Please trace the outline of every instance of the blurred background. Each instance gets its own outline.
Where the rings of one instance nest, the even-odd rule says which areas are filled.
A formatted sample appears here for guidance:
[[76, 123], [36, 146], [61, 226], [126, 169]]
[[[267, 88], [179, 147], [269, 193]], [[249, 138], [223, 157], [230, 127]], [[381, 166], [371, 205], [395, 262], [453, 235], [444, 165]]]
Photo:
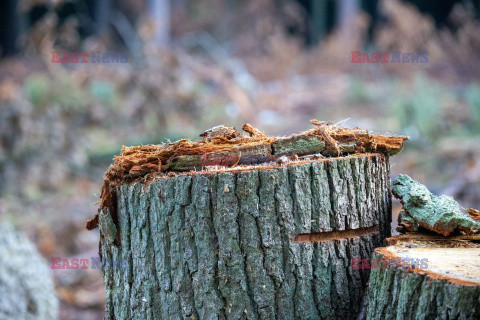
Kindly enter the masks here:
[[[67, 258], [89, 258], [98, 256], [98, 231], [85, 231], [85, 221], [95, 215], [104, 173], [122, 145], [156, 144], [185, 137], [195, 139], [206, 129], [219, 124], [235, 125], [239, 130], [246, 121], [271, 135], [286, 135], [310, 128], [309, 119], [329, 120], [374, 131], [405, 134], [411, 137], [403, 152], [391, 159], [392, 177], [403, 172], [426, 184], [434, 192], [454, 196], [464, 208], [480, 208], [480, 43], [479, 1], [309, 0], [103, 0], [3, 0], [0, 4], [0, 216], [26, 232], [49, 263], [52, 256]], [[101, 271], [89, 270], [54, 270], [55, 284], [61, 304], [61, 319], [103, 319], [104, 299]], [[66, 52], [128, 52], [128, 63], [52, 63], [51, 50]], [[428, 53], [428, 63], [351, 63], [351, 51]], [[396, 201], [394, 211], [401, 210]]]

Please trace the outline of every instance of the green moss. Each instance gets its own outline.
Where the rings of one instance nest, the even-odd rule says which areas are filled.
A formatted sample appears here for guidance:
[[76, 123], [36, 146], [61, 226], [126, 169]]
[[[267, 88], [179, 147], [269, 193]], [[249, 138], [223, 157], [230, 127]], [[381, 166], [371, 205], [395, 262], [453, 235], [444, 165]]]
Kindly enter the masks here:
[[325, 143], [317, 137], [313, 136], [294, 136], [288, 138], [278, 139], [280, 140], [273, 142], [274, 154], [278, 156], [287, 155], [291, 155], [295, 154], [300, 155], [313, 154], [318, 153], [324, 149]]
[[201, 156], [197, 155], [192, 155], [194, 156], [180, 156], [172, 161], [173, 160], [169, 160], [168, 164], [172, 170], [177, 171], [187, 171], [196, 169], [200, 169], [202, 166], [202, 160]]

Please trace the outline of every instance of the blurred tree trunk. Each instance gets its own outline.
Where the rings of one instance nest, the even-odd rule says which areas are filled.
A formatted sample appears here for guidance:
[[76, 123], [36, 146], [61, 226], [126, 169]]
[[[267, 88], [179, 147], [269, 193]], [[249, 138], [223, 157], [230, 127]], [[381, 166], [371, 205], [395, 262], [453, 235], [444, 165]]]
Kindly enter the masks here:
[[312, 16], [310, 26], [310, 31], [311, 45], [317, 45], [324, 36], [326, 32], [327, 28], [327, 0], [311, 0], [311, 4]]
[[170, 2], [169, 0], [150, 0], [150, 13], [155, 25], [155, 41], [157, 46], [164, 47], [168, 46], [170, 42], [170, 17], [171, 13]]
[[17, 53], [17, 41], [20, 31], [20, 18], [18, 12], [18, 0], [2, 0], [0, 3], [0, 56], [9, 56]]
[[355, 16], [358, 12], [359, 8], [359, 0], [339, 0], [338, 5], [337, 24], [340, 29], [350, 29], [355, 27], [354, 20]]
[[112, 0], [102, 0], [100, 1], [96, 1], [95, 4], [94, 20], [96, 25], [96, 33], [98, 34], [102, 34], [106, 32], [107, 32], [110, 20], [110, 18], [113, 2], [112, 4]]

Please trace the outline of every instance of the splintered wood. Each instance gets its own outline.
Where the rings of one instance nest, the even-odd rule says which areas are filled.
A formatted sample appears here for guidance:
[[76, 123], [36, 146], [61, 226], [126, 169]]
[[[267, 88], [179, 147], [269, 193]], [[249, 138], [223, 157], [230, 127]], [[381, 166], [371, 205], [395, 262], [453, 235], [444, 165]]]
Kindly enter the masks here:
[[203, 169], [214, 166], [227, 167], [279, 162], [280, 157], [317, 155], [325, 157], [332, 157], [351, 154], [373, 152], [378, 152], [390, 155], [398, 153], [403, 148], [403, 143], [409, 137], [401, 136], [384, 136], [376, 134], [371, 134], [367, 131], [358, 128], [350, 129], [327, 124], [316, 120], [311, 120], [316, 128], [287, 137], [269, 137], [249, 124], [245, 124], [242, 129], [247, 133], [242, 136], [232, 127], [221, 125], [210, 129], [201, 134], [203, 141], [192, 141], [184, 139], [173, 143], [130, 147], [123, 147], [121, 156], [115, 156], [115, 162], [110, 168], [106, 175], [108, 180], [121, 180], [135, 178], [151, 173], [183, 172]]
[[[180, 173], [186, 173], [204, 170], [220, 170], [227, 168], [247, 168], [258, 165], [271, 166], [280, 166], [286, 163], [316, 160], [322, 158], [344, 156], [352, 154], [373, 153], [382, 153], [388, 155], [393, 155], [399, 152], [403, 147], [404, 142], [409, 137], [401, 136], [385, 136], [371, 133], [366, 130], [345, 128], [312, 119], [313, 128], [304, 132], [286, 137], [270, 137], [249, 124], [244, 124], [242, 128], [245, 134], [241, 135], [232, 127], [221, 125], [212, 128], [199, 135], [204, 139], [197, 141], [192, 141], [184, 139], [171, 143], [129, 147], [123, 147], [120, 156], [116, 156], [114, 162], [106, 173], [100, 208], [111, 207], [111, 201], [107, 191], [123, 183], [129, 183], [140, 180], [149, 181], [158, 178], [175, 176]], [[93, 229], [99, 224], [97, 217], [88, 222], [87, 229]], [[113, 216], [114, 207], [109, 209]]]

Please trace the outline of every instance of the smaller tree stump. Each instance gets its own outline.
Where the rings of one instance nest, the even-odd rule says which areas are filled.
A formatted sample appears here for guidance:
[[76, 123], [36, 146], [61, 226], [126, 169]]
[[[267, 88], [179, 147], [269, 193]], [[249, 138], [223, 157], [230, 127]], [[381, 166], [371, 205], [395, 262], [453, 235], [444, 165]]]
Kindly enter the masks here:
[[405, 235], [388, 239], [390, 246], [376, 249], [372, 260], [368, 262], [372, 268], [366, 296], [364, 312], [362, 319], [406, 319], [465, 319], [476, 320], [480, 319], [480, 244], [467, 241], [454, 241], [447, 238], [440, 239], [433, 237], [429, 240], [408, 239]]

